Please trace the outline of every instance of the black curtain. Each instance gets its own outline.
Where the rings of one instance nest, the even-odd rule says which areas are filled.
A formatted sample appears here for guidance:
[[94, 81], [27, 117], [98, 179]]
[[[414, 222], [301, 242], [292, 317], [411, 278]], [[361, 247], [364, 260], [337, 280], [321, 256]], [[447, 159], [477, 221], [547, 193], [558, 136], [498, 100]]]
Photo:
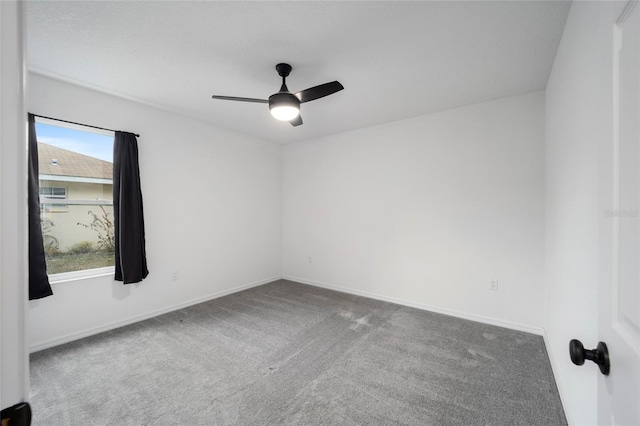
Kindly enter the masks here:
[[148, 274], [145, 247], [145, 237], [143, 211], [143, 204], [140, 181], [137, 140], [135, 135], [131, 133], [116, 131], [114, 145], [113, 196], [115, 234], [115, 280], [121, 281], [125, 284], [141, 282]]
[[33, 114], [28, 114], [28, 136], [29, 140], [28, 155], [28, 225], [29, 238], [28, 240], [29, 270], [29, 300], [44, 298], [53, 294], [47, 275], [45, 254], [41, 224], [40, 209], [38, 149], [35, 125], [35, 118]]

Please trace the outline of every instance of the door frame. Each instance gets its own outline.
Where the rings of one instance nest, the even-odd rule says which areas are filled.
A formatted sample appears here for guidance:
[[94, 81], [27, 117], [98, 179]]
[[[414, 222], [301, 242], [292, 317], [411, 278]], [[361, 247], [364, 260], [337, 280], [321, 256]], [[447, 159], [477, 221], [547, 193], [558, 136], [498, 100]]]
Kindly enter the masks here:
[[26, 23], [25, 4], [18, 0], [0, 1], [0, 86], [2, 93], [0, 109], [0, 292], [0, 383], [0, 399], [1, 409], [29, 400], [29, 366], [26, 327], [28, 303], [27, 296], [27, 260], [28, 256], [27, 237], [27, 153], [25, 93], [26, 81], [25, 45]]

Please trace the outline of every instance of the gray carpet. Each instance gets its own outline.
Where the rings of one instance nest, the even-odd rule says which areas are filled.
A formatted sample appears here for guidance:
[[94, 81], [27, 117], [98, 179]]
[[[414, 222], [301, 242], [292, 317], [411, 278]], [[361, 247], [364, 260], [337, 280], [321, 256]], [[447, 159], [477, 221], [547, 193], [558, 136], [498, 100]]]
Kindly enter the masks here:
[[31, 355], [31, 399], [35, 425], [261, 425], [271, 424], [319, 425], [394, 424], [423, 425], [558, 425], [566, 422], [541, 336], [529, 334], [282, 280], [37, 353]]

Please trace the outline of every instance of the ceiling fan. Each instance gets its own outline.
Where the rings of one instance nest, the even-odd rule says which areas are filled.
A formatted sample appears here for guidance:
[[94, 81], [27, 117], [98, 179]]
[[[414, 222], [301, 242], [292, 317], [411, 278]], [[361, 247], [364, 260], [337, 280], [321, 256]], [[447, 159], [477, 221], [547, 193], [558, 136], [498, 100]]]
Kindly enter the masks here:
[[330, 82], [309, 88], [294, 94], [290, 93], [286, 85], [286, 78], [290, 73], [292, 69], [291, 65], [284, 63], [280, 63], [276, 65], [277, 72], [282, 78], [282, 85], [279, 92], [272, 95], [268, 99], [263, 99], [236, 97], [213, 95], [212, 98], [216, 99], [260, 103], [268, 103], [270, 111], [273, 117], [281, 121], [287, 121], [293, 126], [300, 126], [303, 122], [300, 113], [300, 104], [318, 99], [333, 94], [345, 88], [337, 81]]

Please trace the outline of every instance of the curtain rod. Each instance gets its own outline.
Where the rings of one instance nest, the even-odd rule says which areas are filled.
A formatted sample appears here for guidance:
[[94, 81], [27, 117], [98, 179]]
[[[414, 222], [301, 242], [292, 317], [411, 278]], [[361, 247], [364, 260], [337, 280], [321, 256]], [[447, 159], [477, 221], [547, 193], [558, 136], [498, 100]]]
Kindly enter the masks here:
[[[52, 120], [71, 124], [98, 129], [103, 130], [114, 132], [116, 132], [116, 130], [85, 124], [76, 122], [69, 121], [41, 115], [35, 114], [31, 114], [37, 117]], [[137, 138], [141, 136], [138, 134], [134, 134]]]

